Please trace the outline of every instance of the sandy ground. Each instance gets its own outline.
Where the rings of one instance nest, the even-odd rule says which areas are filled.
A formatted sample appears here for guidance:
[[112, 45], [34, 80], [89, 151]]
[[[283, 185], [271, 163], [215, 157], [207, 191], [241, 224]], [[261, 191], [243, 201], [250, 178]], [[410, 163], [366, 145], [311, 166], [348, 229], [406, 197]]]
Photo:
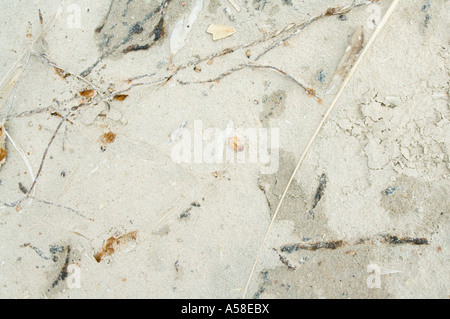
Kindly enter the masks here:
[[[276, 31], [326, 12], [327, 8], [349, 5], [351, 0], [235, 0], [241, 9], [238, 13], [228, 0], [168, 1], [162, 11], [158, 0], [66, 1], [46, 0], [2, 1], [0, 122], [3, 126], [0, 147], [8, 152], [0, 167], [0, 298], [241, 298], [271, 218], [295, 166], [333, 97], [326, 92], [354, 31], [363, 25], [366, 43], [392, 1], [385, 0], [354, 8], [344, 15], [330, 15], [309, 24], [303, 30], [259, 58], [257, 63], [277, 67], [315, 91], [323, 100], [321, 104], [290, 79], [271, 69], [242, 68], [213, 80], [229, 70], [250, 62], [282, 36], [241, 48]], [[245, 298], [446, 298], [450, 295], [449, 248], [449, 152], [450, 148], [449, 101], [449, 43], [450, 1], [402, 0], [356, 71], [294, 179], [263, 248]], [[265, 163], [176, 163], [171, 155], [184, 122], [184, 132], [193, 133], [196, 120], [204, 127], [224, 130], [232, 120], [234, 128], [278, 128], [279, 132], [279, 168], [274, 174], [261, 174]], [[215, 42], [206, 31], [211, 23], [233, 26], [237, 33]], [[174, 31], [183, 16], [182, 35], [174, 45]], [[191, 13], [198, 3], [204, 3], [196, 15]]]

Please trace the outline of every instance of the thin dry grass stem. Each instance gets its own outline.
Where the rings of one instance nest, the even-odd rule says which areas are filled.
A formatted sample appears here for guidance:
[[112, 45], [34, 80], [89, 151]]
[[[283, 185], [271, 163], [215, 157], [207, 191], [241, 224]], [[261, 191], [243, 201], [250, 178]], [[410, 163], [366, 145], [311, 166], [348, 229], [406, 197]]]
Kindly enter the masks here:
[[316, 98], [319, 103], [322, 103], [322, 99], [318, 96], [317, 95], [313, 89], [306, 86], [286, 72], [278, 68], [273, 66], [260, 64], [255, 62], [251, 62], [247, 67], [252, 68], [269, 69], [277, 72], [281, 74], [289, 79], [301, 87], [307, 94]]
[[373, 0], [365, 0], [360, 2], [353, 1], [352, 4], [347, 5], [342, 7], [329, 8], [324, 12], [311, 18], [307, 20], [291, 26], [285, 29], [281, 32], [278, 35], [293, 31], [292, 33], [285, 37], [274, 43], [266, 49], [255, 58], [255, 61], [259, 60], [263, 56], [273, 49], [279, 46], [300, 33], [304, 28], [308, 26], [312, 23], [325, 17], [332, 16], [340, 15], [348, 13], [357, 7], [373, 3]]
[[358, 58], [345, 79], [341, 85], [339, 90], [322, 119], [309, 142], [306, 147], [291, 176], [277, 206], [258, 251], [252, 268], [243, 293], [243, 298], [245, 298], [252, 278], [259, 260], [259, 257], [265, 244], [274, 222], [275, 221], [288, 190], [294, 178], [315, 140], [322, 128], [347, 85], [362, 60], [363, 59], [389, 18], [397, 6], [400, 0], [394, 0], [368, 42], [360, 54]]
[[11, 100], [8, 107], [7, 106], [6, 114], [5, 118], [2, 119], [0, 123], [0, 126], [4, 126], [6, 119], [11, 110], [12, 110], [14, 103], [16, 92], [18, 85], [19, 82], [28, 66], [30, 59], [31, 51], [28, 51], [28, 54], [26, 59], [25, 66], [24, 66], [19, 74], [19, 75], [15, 82], [11, 95], [12, 95]]
[[91, 82], [73, 72], [72, 72], [66, 68], [60, 66], [50, 61], [45, 55], [46, 54], [40, 54], [32, 49], [31, 54], [37, 57], [44, 62], [49, 65], [53, 67], [61, 70], [68, 74], [74, 75], [76, 78], [85, 83], [95, 90], [102, 98], [105, 95], [101, 92], [100, 88], [95, 85]]
[[13, 146], [20, 155], [25, 163], [27, 167], [29, 175], [33, 181], [35, 179], [32, 168], [23, 150], [19, 147], [17, 145], [10, 135], [6, 129], [4, 129], [4, 131], [8, 139], [9, 139]]
[[26, 49], [24, 51], [19, 57], [13, 64], [9, 70], [6, 73], [0, 82], [0, 85], [3, 86], [4, 81], [8, 78], [9, 74], [15, 69], [17, 65], [22, 59], [26, 54], [30, 54], [30, 52], [32, 49], [34, 45], [42, 36], [52, 24], [52, 22], [55, 18], [62, 5], [67, 1], [63, 0], [54, 12], [49, 20], [36, 38], [34, 38], [29, 47]]
[[[342, 14], [350, 12], [355, 7], [366, 5], [373, 2], [370, 0], [366, 0], [356, 3], [354, 0], [352, 4], [343, 7], [335, 8], [329, 8], [326, 12], [299, 23], [291, 23], [280, 29], [266, 34], [262, 37], [247, 43], [238, 45], [218, 51], [206, 56], [197, 58], [197, 60], [193, 61], [174, 67], [174, 70], [168, 75], [160, 79], [155, 81], [138, 83], [130, 85], [128, 88], [115, 93], [103, 101], [109, 101], [116, 95], [124, 93], [134, 88], [142, 86], [147, 86], [160, 84], [164, 84], [171, 80], [178, 72], [186, 69], [214, 59], [220, 57], [230, 54], [241, 49], [246, 49], [268, 41], [273, 40], [289, 32], [294, 31], [290, 35], [275, 43], [258, 56], [256, 60], [263, 55], [297, 34], [307, 26], [319, 19], [324, 17]], [[176, 80], [181, 84], [206, 83], [220, 80], [229, 75], [233, 72], [241, 70], [244, 68], [242, 64], [235, 67], [213, 79], [201, 81], [194, 81], [188, 82], [180, 80]], [[314, 92], [305, 87], [309, 95], [316, 97], [320, 101]], [[302, 84], [290, 76], [290, 79], [300, 85]], [[283, 74], [283, 72], [273, 67], [271, 68]], [[173, 65], [170, 61], [169, 65]]]
[[62, 126], [62, 125], [70, 114], [69, 112], [67, 115], [63, 117], [59, 123], [46, 148], [43, 155], [38, 171], [30, 188], [27, 194], [26, 198], [29, 198], [33, 195], [31, 195], [35, 188], [38, 180], [42, 172], [42, 170], [44, 166], [45, 160], [49, 150], [57, 134]]
[[185, 82], [187, 81], [177, 80], [177, 82], [182, 85], [211, 83], [219, 81], [235, 72], [239, 71], [246, 68], [259, 69], [268, 69], [279, 73], [295, 83], [303, 89], [308, 95], [316, 98], [320, 104], [323, 100], [316, 94], [314, 89], [308, 87], [302, 83], [286, 72], [278, 68], [273, 66], [260, 64], [255, 62], [251, 62], [248, 64], [241, 64], [225, 72], [214, 78], [208, 79], [207, 80], [191, 81]]
[[71, 211], [72, 212], [81, 217], [88, 220], [93, 221], [95, 220], [93, 219], [88, 217], [83, 214], [79, 211], [73, 208], [59, 204], [53, 203], [49, 201], [40, 199], [33, 196], [28, 197], [32, 199], [33, 199], [40, 203], [46, 204], [47, 205], [56, 207]]
[[234, 67], [214, 78], [206, 80], [194, 81], [190, 81], [188, 82], [180, 80], [177, 80], [178, 83], [183, 85], [196, 84], [209, 83], [219, 81], [237, 71], [239, 71], [249, 66], [245, 65], [240, 65], [235, 67]]

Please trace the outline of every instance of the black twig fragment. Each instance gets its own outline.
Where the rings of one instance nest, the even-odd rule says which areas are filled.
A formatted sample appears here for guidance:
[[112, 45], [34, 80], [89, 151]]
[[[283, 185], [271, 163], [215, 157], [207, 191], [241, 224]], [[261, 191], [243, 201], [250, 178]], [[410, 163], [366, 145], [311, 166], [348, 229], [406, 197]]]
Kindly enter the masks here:
[[281, 251], [291, 253], [298, 250], [306, 250], [315, 251], [319, 249], [331, 249], [333, 250], [342, 247], [345, 243], [341, 240], [337, 240], [339, 241], [319, 242], [312, 244], [306, 245], [302, 244], [286, 245], [282, 247], [281, 246]]
[[[50, 260], [51, 258], [47, 256], [46, 255], [44, 252], [37, 247], [34, 246], [30, 243], [26, 243], [20, 246], [22, 248], [28, 247], [35, 251], [40, 257], [46, 260]], [[52, 260], [55, 261], [55, 259]]]
[[316, 191], [315, 197], [314, 198], [314, 202], [312, 208], [312, 209], [316, 208], [324, 193], [325, 188], [327, 183], [327, 178], [325, 173], [323, 173], [320, 178], [319, 183], [319, 185]]
[[404, 244], [423, 245], [428, 245], [428, 240], [425, 238], [417, 238], [407, 237], [399, 238], [396, 236], [395, 236], [388, 235], [384, 237], [385, 241], [390, 244]]
[[70, 260], [71, 247], [67, 245], [66, 250], [66, 258], [63, 266], [55, 281], [52, 283], [51, 288], [57, 287], [56, 286], [60, 283], [58, 282], [63, 281], [67, 278], [68, 274], [68, 268]]
[[183, 219], [188, 217], [190, 216], [190, 212], [192, 208], [193, 207], [189, 207], [180, 214], [179, 219]]
[[[293, 253], [298, 250], [306, 250], [315, 251], [322, 248], [335, 250], [335, 249], [350, 245], [359, 245], [372, 244], [375, 242], [380, 242], [380, 238], [376, 238], [372, 239], [364, 238], [366, 239], [360, 239], [356, 241], [352, 244], [345, 242], [342, 240], [323, 242], [318, 242], [313, 244], [307, 245], [300, 243], [295, 244], [285, 245], [281, 247], [281, 252]], [[424, 238], [408, 237], [401, 237], [393, 235], [385, 235], [381, 237], [381, 242], [385, 244], [394, 245], [402, 244], [423, 245], [428, 245], [429, 243], [428, 239]]]
[[140, 45], [134, 44], [129, 46], [123, 50], [123, 54], [124, 52], [125, 54], [133, 51], [147, 50], [150, 46], [150, 44]]

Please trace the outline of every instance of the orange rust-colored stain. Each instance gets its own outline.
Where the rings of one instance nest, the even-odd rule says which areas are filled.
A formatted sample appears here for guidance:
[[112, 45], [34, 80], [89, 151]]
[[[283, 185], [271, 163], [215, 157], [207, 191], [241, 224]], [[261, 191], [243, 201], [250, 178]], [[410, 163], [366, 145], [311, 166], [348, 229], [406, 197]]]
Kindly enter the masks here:
[[[52, 116], [56, 116], [62, 118], [64, 117], [59, 113], [57, 112], [52, 112], [51, 114]], [[67, 122], [73, 125], [74, 123], [68, 119], [66, 119], [66, 123]]]
[[42, 13], [40, 9], [39, 10], [39, 17], [40, 23], [42, 26], [44, 22]]
[[31, 38], [33, 37], [31, 24], [29, 21], [27, 28], [26, 34], [26, 38], [32, 39]]
[[[1, 147], [0, 148], [0, 162], [2, 162], [6, 157], [7, 153], [6, 149], [5, 149]], [[1, 141], [4, 141], [3, 132], [3, 128], [4, 127], [0, 126], [0, 146], [3, 142]]]
[[307, 92], [308, 96], [314, 96], [316, 95], [316, 91], [315, 90], [311, 88], [307, 88]]
[[103, 134], [99, 139], [101, 143], [106, 144], [110, 144], [114, 142], [116, 138], [116, 134], [111, 131], [108, 132]]
[[112, 98], [115, 100], [121, 101], [125, 100], [128, 96], [129, 95], [123, 94], [119, 94], [121, 95], [116, 95]]
[[338, 11], [337, 8], [328, 8], [325, 13], [326, 16], [333, 15]]
[[117, 238], [111, 237], [108, 239], [100, 252], [94, 255], [94, 257], [99, 264], [102, 260], [104, 258], [111, 255], [120, 249], [120, 247], [132, 241], [136, 241], [138, 234], [137, 236], [137, 231], [132, 231], [122, 236]]
[[0, 162], [4, 160], [6, 158], [7, 152], [5, 149], [1, 148], [0, 149]]
[[54, 67], [55, 73], [63, 79], [66, 79], [69, 75], [70, 77], [70, 73], [67, 73], [63, 70], [56, 67]]
[[317, 102], [320, 104], [322, 104], [323, 100], [321, 98], [317, 97], [317, 94], [315, 90], [311, 88], [306, 88], [307, 94], [307, 95], [311, 97], [315, 97], [317, 98]]
[[233, 148], [236, 151], [240, 152], [244, 150], [244, 145], [240, 140], [238, 137], [234, 136], [234, 137], [229, 138], [228, 142], [229, 146]]
[[79, 95], [83, 97], [90, 98], [94, 96], [95, 94], [95, 90], [84, 90], [79, 92]]

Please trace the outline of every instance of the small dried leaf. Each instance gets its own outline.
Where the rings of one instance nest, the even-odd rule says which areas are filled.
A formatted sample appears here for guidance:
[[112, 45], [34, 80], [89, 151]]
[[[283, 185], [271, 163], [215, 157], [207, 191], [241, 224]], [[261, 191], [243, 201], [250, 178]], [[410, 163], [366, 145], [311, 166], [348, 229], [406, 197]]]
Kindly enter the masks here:
[[114, 100], [123, 101], [129, 96], [125, 94], [121, 94], [119, 95], [115, 95], [113, 98]]
[[4, 148], [0, 148], [0, 164], [3, 164], [3, 160], [6, 158], [7, 152]]
[[55, 73], [63, 79], [66, 79], [66, 77], [70, 76], [70, 73], [67, 73], [63, 70], [56, 67], [54, 67]]
[[233, 34], [237, 32], [233, 26], [221, 25], [210, 25], [207, 30], [207, 33], [209, 33], [213, 35], [213, 40], [217, 40], [225, 38], [232, 35]]
[[80, 90], [79, 95], [83, 97], [90, 98], [94, 96], [96, 92], [94, 91], [96, 90], [83, 90], [85, 91], [81, 91]]
[[359, 54], [363, 46], [364, 41], [364, 37], [363, 28], [359, 27], [354, 33], [347, 48], [345, 53], [342, 58], [338, 66], [326, 93], [329, 94], [333, 93], [337, 89], [352, 67], [356, 61]]
[[122, 236], [117, 238], [113, 237], [111, 237], [108, 239], [100, 252], [94, 255], [94, 257], [99, 264], [102, 260], [102, 259], [113, 254], [114, 253], [118, 251], [124, 246], [136, 241], [138, 235], [136, 230], [126, 234]]
[[3, 133], [3, 128], [4, 127], [0, 126], [0, 167], [5, 161], [5, 160], [7, 153], [5, 143], [5, 135], [7, 135]]

